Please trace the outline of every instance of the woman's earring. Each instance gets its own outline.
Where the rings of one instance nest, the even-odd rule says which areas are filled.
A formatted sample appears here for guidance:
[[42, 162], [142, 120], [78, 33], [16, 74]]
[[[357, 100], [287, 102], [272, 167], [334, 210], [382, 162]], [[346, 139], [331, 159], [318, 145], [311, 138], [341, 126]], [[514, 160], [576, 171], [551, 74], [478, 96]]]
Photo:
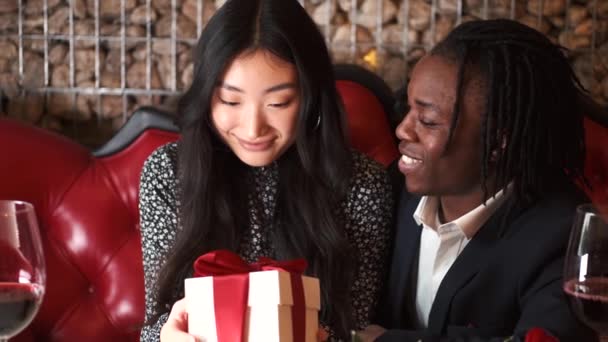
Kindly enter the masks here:
[[319, 128], [321, 121], [321, 115], [319, 112], [315, 126], [314, 130], [315, 128], [315, 130]]

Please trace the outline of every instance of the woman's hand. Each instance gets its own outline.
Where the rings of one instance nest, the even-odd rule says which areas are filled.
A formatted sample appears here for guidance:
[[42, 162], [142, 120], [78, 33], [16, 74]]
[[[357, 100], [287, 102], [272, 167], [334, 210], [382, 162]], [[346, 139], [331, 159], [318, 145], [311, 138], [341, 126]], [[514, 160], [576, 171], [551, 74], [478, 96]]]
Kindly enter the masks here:
[[387, 330], [382, 327], [377, 325], [368, 325], [364, 330], [360, 331], [358, 331], [356, 335], [357, 337], [357, 341], [366, 342], [373, 342], [379, 337]]
[[327, 341], [329, 337], [329, 333], [328, 332], [323, 326], [319, 326], [319, 329], [317, 335], [317, 341], [320, 342], [325, 342]]
[[[181, 299], [174, 304], [167, 320], [161, 329], [160, 336], [161, 342], [198, 342], [198, 340], [193, 336], [187, 333], [188, 327], [188, 316], [187, 316], [185, 299]], [[317, 339], [319, 342], [323, 342], [327, 340], [329, 336], [328, 332], [323, 327], [319, 327], [319, 330], [317, 334]]]
[[186, 303], [184, 298], [174, 303], [166, 323], [161, 327], [160, 338], [161, 342], [197, 342], [197, 339], [193, 336], [187, 333], [188, 329], [188, 316], [186, 310]]

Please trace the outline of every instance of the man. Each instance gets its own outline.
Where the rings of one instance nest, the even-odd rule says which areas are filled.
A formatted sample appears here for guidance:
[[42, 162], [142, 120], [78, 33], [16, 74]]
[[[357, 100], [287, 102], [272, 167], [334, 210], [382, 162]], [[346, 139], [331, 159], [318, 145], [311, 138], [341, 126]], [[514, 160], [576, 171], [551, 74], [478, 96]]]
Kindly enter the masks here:
[[378, 325], [371, 326], [358, 334], [365, 341], [405, 341], [430, 340], [453, 341], [520, 340], [535, 326], [563, 341], [595, 341], [598, 337], [574, 317], [562, 289], [562, 269], [573, 216], [577, 205], [584, 200], [573, 185], [573, 179], [582, 177], [584, 142], [582, 115], [576, 103], [581, 94], [578, 82], [561, 50], [540, 33], [522, 24], [508, 20], [466, 22], [454, 30], [415, 66], [408, 88], [409, 112], [396, 130], [402, 155], [398, 169], [404, 174], [407, 191], [400, 202], [391, 268], [384, 299], [379, 306]]

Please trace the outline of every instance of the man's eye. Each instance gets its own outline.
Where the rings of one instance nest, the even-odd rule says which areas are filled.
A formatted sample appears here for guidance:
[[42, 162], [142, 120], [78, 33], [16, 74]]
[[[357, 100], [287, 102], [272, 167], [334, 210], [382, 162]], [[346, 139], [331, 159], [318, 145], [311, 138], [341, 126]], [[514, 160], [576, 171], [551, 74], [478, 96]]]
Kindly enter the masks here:
[[239, 104], [240, 103], [236, 102], [227, 101], [221, 98], [219, 98], [220, 102], [223, 104], [230, 106], [235, 106]]
[[423, 125], [428, 127], [432, 127], [437, 126], [437, 123], [434, 122], [421, 119], [418, 121]]

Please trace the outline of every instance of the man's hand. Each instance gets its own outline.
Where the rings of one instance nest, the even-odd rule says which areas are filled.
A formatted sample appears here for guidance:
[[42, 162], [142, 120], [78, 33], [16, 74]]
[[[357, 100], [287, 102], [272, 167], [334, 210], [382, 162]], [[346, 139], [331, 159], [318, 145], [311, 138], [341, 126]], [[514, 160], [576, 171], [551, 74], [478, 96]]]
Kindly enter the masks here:
[[358, 342], [373, 342], [379, 337], [387, 330], [382, 327], [377, 325], [368, 325], [364, 330], [360, 331], [357, 332]]

